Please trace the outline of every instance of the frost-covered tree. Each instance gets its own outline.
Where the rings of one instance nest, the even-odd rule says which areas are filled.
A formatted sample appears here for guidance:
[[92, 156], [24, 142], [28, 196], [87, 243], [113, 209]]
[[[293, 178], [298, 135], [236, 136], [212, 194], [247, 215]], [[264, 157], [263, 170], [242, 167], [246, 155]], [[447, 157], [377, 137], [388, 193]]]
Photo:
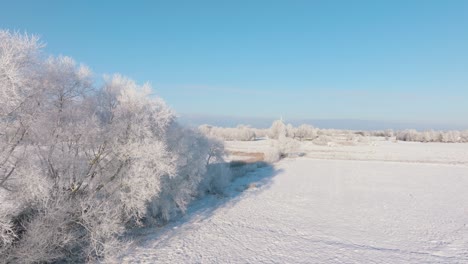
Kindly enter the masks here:
[[283, 121], [281, 120], [277, 120], [273, 122], [269, 132], [268, 136], [273, 139], [277, 139], [281, 137], [286, 137], [287, 135], [287, 128]]
[[36, 111], [36, 106], [40, 103], [39, 99], [42, 87], [39, 86], [41, 76], [40, 71], [39, 50], [42, 46], [37, 37], [4, 31], [0, 30], [0, 189], [6, 189], [13, 174], [27, 153], [23, 150], [18, 149], [27, 136], [29, 130]]
[[286, 136], [290, 138], [295, 138], [295, 136], [297, 129], [291, 124], [287, 124], [286, 127]]
[[466, 131], [462, 131], [460, 137], [460, 141], [463, 142], [468, 142], [468, 130], [464, 130]]
[[97, 87], [93, 81], [91, 71], [85, 66], [77, 64], [73, 59], [65, 56], [44, 58], [38, 38], [0, 30], [0, 247], [1, 263], [93, 262], [117, 254], [123, 243], [120, 237], [126, 229], [138, 225], [165, 221], [185, 210], [188, 203], [198, 196], [210, 192], [220, 192], [230, 179], [228, 168], [223, 166], [223, 147], [220, 142], [206, 137], [196, 131], [178, 126], [173, 113], [160, 98], [151, 95], [151, 87], [147, 84], [139, 85], [130, 79], [120, 75], [106, 76], [103, 87]]

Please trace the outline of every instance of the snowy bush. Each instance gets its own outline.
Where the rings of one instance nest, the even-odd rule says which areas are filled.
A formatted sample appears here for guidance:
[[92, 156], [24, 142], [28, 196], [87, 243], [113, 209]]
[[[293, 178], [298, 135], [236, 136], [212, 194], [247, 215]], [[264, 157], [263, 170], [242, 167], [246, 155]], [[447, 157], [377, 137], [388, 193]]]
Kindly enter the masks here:
[[392, 129], [388, 129], [386, 130], [382, 130], [370, 131], [370, 135], [376, 137], [383, 137], [387, 138], [394, 137], [394, 131]]
[[422, 136], [420, 133], [413, 129], [409, 129], [411, 130], [407, 130], [399, 132], [398, 132], [396, 136], [397, 140], [406, 141], [422, 141]]
[[325, 146], [329, 145], [327, 144], [333, 141], [330, 137], [325, 135], [322, 135], [318, 137], [312, 141], [315, 145]]
[[272, 140], [270, 148], [264, 152], [264, 159], [266, 162], [273, 163], [291, 154], [296, 152], [299, 147], [299, 142], [293, 138], [305, 139], [304, 138], [310, 136], [315, 132], [313, 128], [309, 126], [301, 126], [300, 129], [294, 128], [291, 124], [285, 125], [282, 120], [275, 120], [272, 124], [268, 132], [268, 137]]
[[267, 162], [273, 163], [279, 160], [292, 154], [296, 154], [298, 150], [300, 145], [298, 141], [294, 139], [283, 136], [282, 135], [279, 139], [275, 140], [272, 141], [271, 144], [270, 148], [264, 153], [264, 160]]
[[295, 138], [297, 138], [300, 140], [312, 140], [316, 138], [317, 136], [317, 129], [309, 125], [304, 124], [302, 125], [301, 125], [296, 129]]
[[126, 244], [119, 238], [125, 230], [137, 225], [160, 223], [184, 211], [190, 201], [199, 195], [208, 192], [221, 192], [230, 179], [229, 171], [220, 165], [224, 151], [221, 142], [207, 138], [198, 132], [178, 126], [173, 113], [162, 100], [151, 95], [151, 88], [148, 84], [140, 85], [121, 75], [106, 76], [103, 86], [98, 89], [93, 82], [91, 71], [85, 66], [79, 65], [71, 58], [62, 56], [43, 59], [41, 45], [36, 37], [0, 31], [0, 247], [1, 261], [9, 263], [88, 262], [110, 258]]
[[274, 163], [278, 161], [282, 158], [282, 155], [279, 148], [273, 145], [264, 153], [264, 161], [270, 163]]

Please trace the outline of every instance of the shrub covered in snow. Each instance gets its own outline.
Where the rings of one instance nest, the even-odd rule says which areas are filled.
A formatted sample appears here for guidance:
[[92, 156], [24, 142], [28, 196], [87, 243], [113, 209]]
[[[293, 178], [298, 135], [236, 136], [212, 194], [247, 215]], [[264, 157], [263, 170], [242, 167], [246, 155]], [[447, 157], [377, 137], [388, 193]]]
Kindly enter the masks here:
[[274, 163], [282, 158], [289, 156], [289, 155], [297, 153], [300, 144], [297, 140], [283, 136], [282, 136], [277, 139], [278, 140], [273, 140], [269, 149], [269, 150], [264, 153], [264, 158], [266, 162]]
[[315, 128], [309, 125], [303, 124], [298, 127], [295, 132], [295, 138], [299, 139], [300, 140], [311, 140], [315, 139], [318, 135], [318, 129]]
[[324, 135], [320, 135], [322, 136], [319, 136], [312, 141], [314, 144], [318, 145], [325, 146], [329, 145], [330, 142], [333, 142], [332, 138], [328, 136]]
[[140, 85], [120, 75], [106, 77], [103, 87], [97, 88], [93, 82], [91, 71], [68, 57], [51, 57], [43, 60], [41, 45], [35, 37], [0, 30], [0, 247], [1, 263], [84, 262], [107, 258], [116, 254], [124, 243], [118, 238], [127, 229], [134, 226], [165, 221], [185, 210], [188, 203], [198, 195], [208, 192], [220, 192], [230, 179], [228, 168], [222, 166], [223, 145], [195, 131], [178, 126], [173, 113], [162, 100], [150, 95], [151, 89], [148, 84]]

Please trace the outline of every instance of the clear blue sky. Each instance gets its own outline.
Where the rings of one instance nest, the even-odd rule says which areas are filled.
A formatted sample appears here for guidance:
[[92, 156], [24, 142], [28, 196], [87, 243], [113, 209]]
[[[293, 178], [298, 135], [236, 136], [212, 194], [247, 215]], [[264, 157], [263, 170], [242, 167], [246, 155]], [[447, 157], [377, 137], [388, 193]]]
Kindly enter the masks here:
[[97, 75], [118, 72], [133, 78], [141, 83], [149, 80], [157, 94], [161, 96], [179, 113], [190, 113], [235, 116], [305, 118], [333, 118], [468, 124], [468, 1], [354, 1], [254, 1], [85, 1], [8, 1], [1, 2], [0, 27], [39, 34], [47, 45], [47, 53], [68, 55], [90, 66]]

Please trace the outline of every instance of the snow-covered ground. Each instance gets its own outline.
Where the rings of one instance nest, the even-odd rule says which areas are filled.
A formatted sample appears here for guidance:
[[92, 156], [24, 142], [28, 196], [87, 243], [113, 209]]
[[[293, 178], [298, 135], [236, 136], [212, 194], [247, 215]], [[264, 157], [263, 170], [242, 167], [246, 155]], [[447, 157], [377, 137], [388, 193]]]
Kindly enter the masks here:
[[[419, 143], [393, 142], [374, 139], [370, 142], [361, 142], [352, 147], [342, 144], [318, 146], [308, 142], [302, 144], [301, 150], [307, 153], [305, 157], [283, 160], [271, 167], [263, 167], [235, 181], [223, 197], [209, 196], [194, 203], [184, 217], [162, 228], [144, 230], [122, 261], [129, 263], [468, 263], [468, 144]], [[228, 143], [226, 148], [237, 151], [256, 152], [269, 146], [266, 141]]]

